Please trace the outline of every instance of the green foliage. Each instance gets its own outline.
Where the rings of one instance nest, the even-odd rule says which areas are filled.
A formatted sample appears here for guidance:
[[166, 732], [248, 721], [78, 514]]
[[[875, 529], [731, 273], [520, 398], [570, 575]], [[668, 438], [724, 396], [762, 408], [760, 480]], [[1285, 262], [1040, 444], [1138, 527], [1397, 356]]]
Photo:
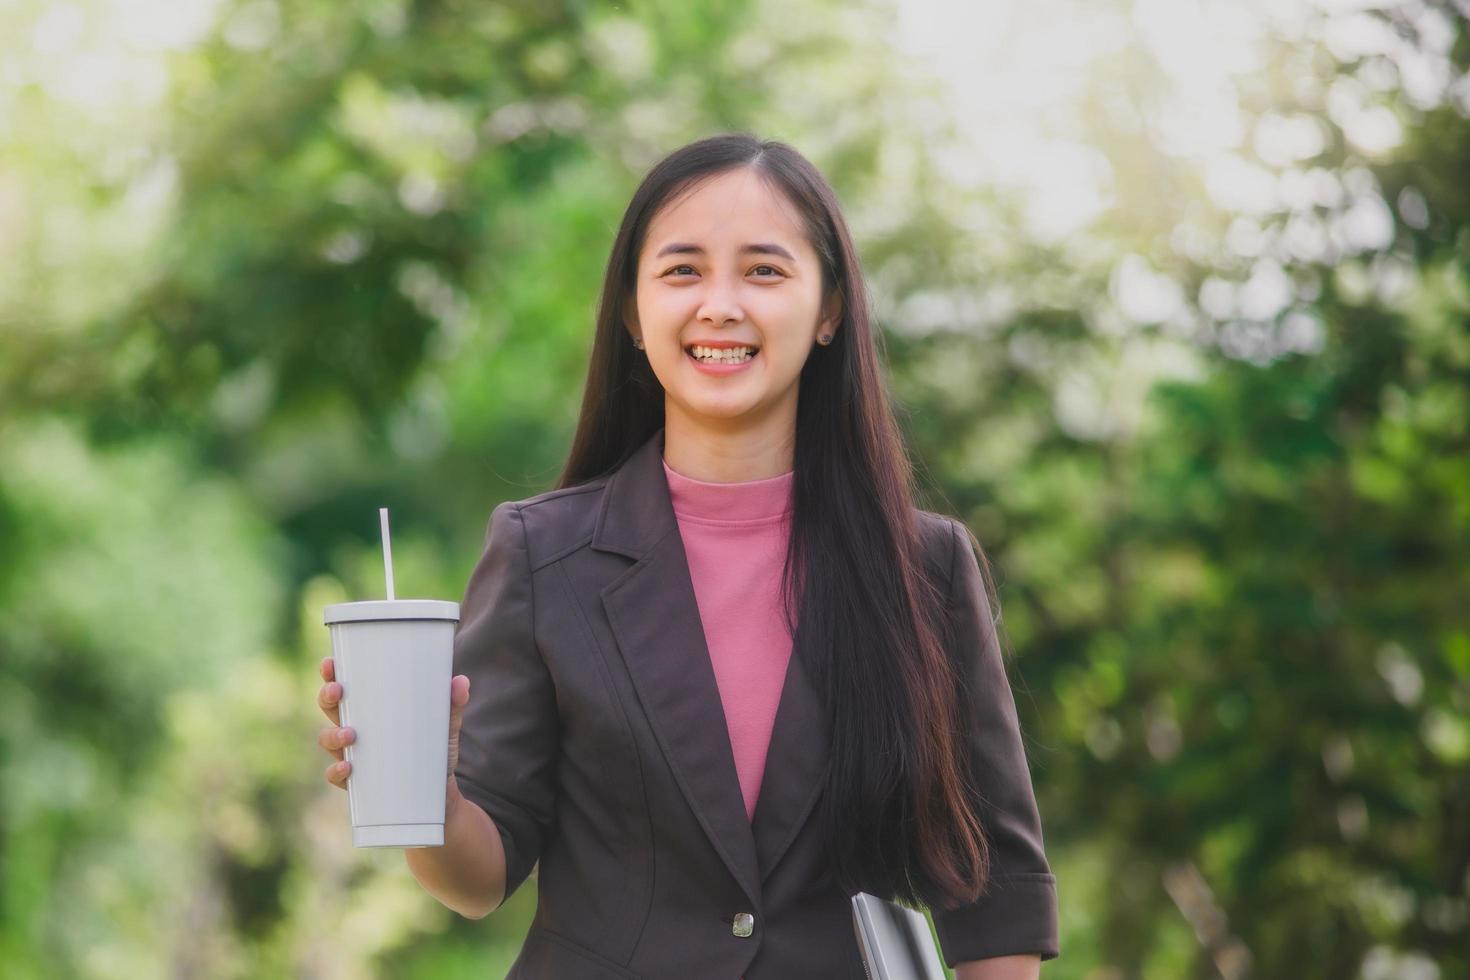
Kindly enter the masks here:
[[[1112, 203], [1086, 230], [1061, 241], [1034, 238], [1016, 199], [957, 179], [950, 124], [932, 119], [889, 50], [887, 8], [835, 3], [489, 3], [226, 2], [191, 36], [182, 13], [130, 84], [79, 91], [45, 70], [71, 15], [35, 1], [1, 8], [0, 337], [0, 962], [11, 976], [478, 976], [505, 972], [535, 908], [534, 881], [489, 919], [462, 921], [421, 892], [397, 856], [351, 848], [345, 798], [321, 781], [315, 663], [327, 652], [322, 606], [380, 593], [376, 507], [393, 508], [399, 591], [449, 599], [461, 594], [495, 502], [544, 490], [557, 476], [575, 420], [604, 264], [622, 208], [643, 169], [673, 146], [716, 130], [744, 128], [795, 143], [834, 180], [859, 241], [927, 504], [966, 519], [995, 565], [1018, 698], [1062, 899], [1063, 954], [1046, 975], [1071, 977], [1370, 976], [1428, 957], [1446, 977], [1464, 974], [1470, 922], [1470, 363], [1466, 99], [1430, 106], [1377, 55], [1345, 56], [1274, 23], [1262, 67], [1238, 80], [1249, 139], [1230, 160], [1323, 199], [1237, 214], [1215, 198], [1220, 177], [1140, 123], [1166, 115], [1167, 72], [1136, 38], [1099, 60], [1071, 136], [1114, 174]], [[1450, 3], [1367, 13], [1464, 80], [1468, 35]], [[1397, 149], [1370, 154], [1355, 145], [1342, 93], [1375, 92], [1404, 131]], [[1273, 162], [1267, 135], [1289, 118], [1307, 119], [1321, 146], [1300, 159]], [[1342, 214], [1355, 203], [1387, 218], [1388, 241], [1354, 244]], [[1264, 242], [1313, 242], [1313, 221], [1336, 252], [1273, 253]], [[104, 4], [76, 6], [80, 37], [105, 34]], [[1153, 282], [1152, 308], [1129, 290]]]

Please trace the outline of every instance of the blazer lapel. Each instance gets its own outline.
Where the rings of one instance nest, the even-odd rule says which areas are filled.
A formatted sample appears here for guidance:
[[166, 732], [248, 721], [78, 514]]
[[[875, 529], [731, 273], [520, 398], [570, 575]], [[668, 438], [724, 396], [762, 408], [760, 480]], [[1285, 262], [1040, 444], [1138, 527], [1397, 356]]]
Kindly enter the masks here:
[[797, 655], [798, 643], [793, 650], [776, 715], [752, 826], [762, 878], [767, 877], [787, 851], [810, 814], [825, 784], [827, 767], [830, 757], [830, 740], [824, 705], [804, 664]]
[[602, 601], [639, 700], [679, 785], [707, 836], [757, 909], [761, 900], [760, 867], [737, 776], [722, 704], [709, 655], [685, 552], [662, 469], [663, 432], [659, 429], [609, 480], [592, 542], [594, 548], [622, 553], [638, 561], [600, 592]]

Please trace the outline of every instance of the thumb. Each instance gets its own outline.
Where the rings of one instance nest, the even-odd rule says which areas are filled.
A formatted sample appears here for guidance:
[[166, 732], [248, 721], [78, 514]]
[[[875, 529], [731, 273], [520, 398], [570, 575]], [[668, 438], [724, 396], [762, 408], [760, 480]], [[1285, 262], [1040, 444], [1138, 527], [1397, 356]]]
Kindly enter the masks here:
[[454, 675], [451, 680], [451, 707], [448, 740], [448, 750], [447, 769], [451, 782], [454, 778], [458, 763], [458, 743], [462, 717], [469, 698], [470, 681], [466, 675]]
[[453, 677], [451, 681], [451, 700], [450, 727], [451, 737], [458, 733], [465, 708], [469, 700], [470, 680], [468, 676], [461, 674]]

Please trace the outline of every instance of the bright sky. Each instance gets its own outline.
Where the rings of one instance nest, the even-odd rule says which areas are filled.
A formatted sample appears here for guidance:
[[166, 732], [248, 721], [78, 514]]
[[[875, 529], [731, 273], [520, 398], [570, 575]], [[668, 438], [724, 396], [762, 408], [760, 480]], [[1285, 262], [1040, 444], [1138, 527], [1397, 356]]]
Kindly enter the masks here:
[[[968, 142], [949, 158], [949, 172], [960, 182], [1016, 189], [1029, 199], [1028, 220], [1038, 238], [1060, 240], [1084, 225], [1107, 205], [1112, 173], [1099, 153], [1065, 135], [1083, 131], [1078, 117], [1091, 67], [1127, 47], [1155, 58], [1167, 79], [1160, 115], [1152, 122], [1171, 154], [1196, 160], [1206, 169], [1210, 197], [1227, 210], [1263, 214], [1282, 204], [1275, 176], [1238, 152], [1250, 138], [1255, 154], [1274, 167], [1285, 168], [1320, 151], [1325, 137], [1319, 124], [1305, 117], [1270, 116], [1252, 134], [1245, 131], [1234, 80], [1263, 66], [1266, 36], [1323, 40], [1338, 58], [1388, 54], [1409, 99], [1425, 107], [1444, 100], [1451, 76], [1447, 54], [1456, 29], [1444, 16], [1420, 3], [1391, 0], [1141, 0], [1116, 4], [1070, 0], [897, 0], [900, 47], [943, 82]], [[1374, 102], [1369, 84], [1345, 79], [1333, 85], [1326, 102], [1329, 114], [1363, 155], [1372, 158], [1396, 147], [1401, 135], [1397, 116]], [[1419, 50], [1365, 11], [1380, 7], [1402, 7], [1428, 43]], [[1463, 84], [1455, 95], [1470, 110], [1470, 91]], [[1296, 196], [1320, 192], [1297, 184]]]

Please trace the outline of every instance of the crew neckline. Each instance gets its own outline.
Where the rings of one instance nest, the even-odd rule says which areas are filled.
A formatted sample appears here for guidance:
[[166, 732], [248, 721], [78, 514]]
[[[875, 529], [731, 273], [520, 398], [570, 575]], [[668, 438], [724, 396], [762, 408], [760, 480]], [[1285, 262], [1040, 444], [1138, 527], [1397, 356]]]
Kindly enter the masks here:
[[714, 524], [742, 524], [771, 522], [791, 514], [793, 507], [794, 470], [768, 478], [728, 483], [702, 481], [677, 473], [661, 458], [676, 517]]

